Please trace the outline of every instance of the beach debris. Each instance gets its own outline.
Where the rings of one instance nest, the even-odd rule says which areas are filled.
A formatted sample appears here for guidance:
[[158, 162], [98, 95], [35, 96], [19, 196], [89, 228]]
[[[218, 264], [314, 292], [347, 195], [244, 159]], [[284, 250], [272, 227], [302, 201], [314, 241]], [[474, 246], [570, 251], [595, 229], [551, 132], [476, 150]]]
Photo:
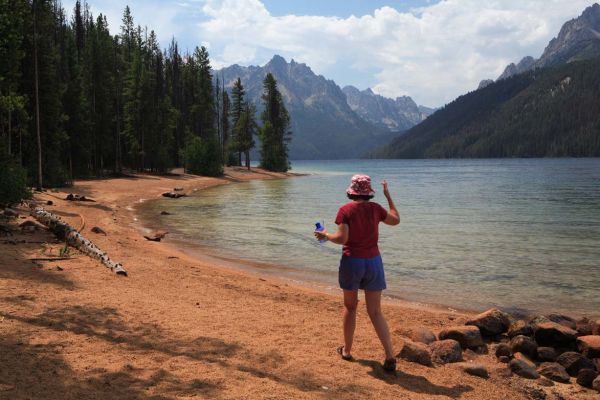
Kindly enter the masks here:
[[102, 234], [106, 236], [107, 234], [104, 230], [99, 227], [95, 226], [90, 229], [91, 231], [92, 232], [98, 234]]
[[168, 192], [166, 192], [161, 195], [164, 197], [170, 198], [174, 198], [176, 199], [181, 197], [185, 197], [188, 196], [184, 193]]
[[70, 193], [72, 194], [68, 194], [65, 199], [69, 201], [79, 201], [94, 202], [96, 201], [83, 195], [74, 194]]
[[15, 218], [19, 216], [19, 214], [17, 211], [10, 208], [5, 208], [3, 212], [3, 215], [7, 217], [15, 217]]
[[544, 362], [552, 362], [556, 361], [557, 355], [557, 354], [554, 348], [550, 347], [543, 347], [543, 346], [537, 348], [537, 354], [536, 356], [537, 360]]
[[516, 353], [514, 358], [509, 362], [509, 366], [512, 372], [524, 378], [531, 379], [536, 379], [540, 376], [536, 369], [536, 365], [530, 360], [526, 357], [520, 353]]
[[437, 340], [438, 340], [435, 334], [430, 330], [424, 327], [417, 327], [410, 330], [410, 338], [412, 341], [427, 344], [429, 344]]
[[182, 191], [185, 189], [182, 187], [176, 187], [172, 190], [175, 191]]
[[54, 205], [53, 201], [52, 200], [48, 200], [46, 203], [46, 205], [50, 206]]
[[524, 354], [531, 358], [535, 358], [537, 355], [537, 345], [535, 341], [530, 337], [522, 335], [518, 335], [511, 340], [510, 344], [512, 352], [515, 353], [519, 352]]
[[555, 322], [543, 322], [535, 326], [535, 339], [538, 345], [554, 347], [564, 347], [568, 348], [574, 346], [577, 335], [577, 331]]
[[462, 361], [462, 350], [460, 344], [455, 340], [449, 339], [432, 342], [429, 346], [432, 352], [432, 359], [434, 363], [439, 364], [443, 364]]
[[160, 215], [171, 215], [173, 214], [167, 211], [161, 211]]
[[555, 362], [545, 362], [540, 365], [538, 369], [538, 373], [547, 378], [557, 382], [566, 383], [570, 383], [570, 377], [569, 375], [563, 366]]
[[587, 358], [576, 352], [571, 351], [560, 354], [557, 358], [557, 362], [563, 366], [566, 370], [569, 375], [575, 377], [581, 369], [590, 369], [595, 370], [595, 366], [593, 362]]
[[480, 330], [477, 326], [454, 326], [452, 327], [446, 328], [439, 332], [438, 336], [440, 340], [453, 339], [460, 343], [461, 347], [464, 349], [472, 348], [471, 349], [484, 345]]
[[42, 230], [46, 228], [42, 225], [30, 220], [28, 220], [23, 222], [18, 226], [24, 231], [29, 231]]
[[127, 276], [127, 272], [120, 263], [115, 262], [103, 251], [97, 247], [94, 243], [87, 239], [76, 230], [68, 224], [62, 221], [60, 217], [49, 212], [40, 207], [36, 207], [32, 212], [32, 216], [38, 221], [49, 228], [60, 240], [65, 240], [67, 244], [76, 248], [85, 254], [100, 261], [104, 265], [116, 274], [120, 275]]
[[593, 383], [595, 379], [599, 376], [599, 373], [594, 370], [585, 368], [587, 369], [582, 369], [578, 372], [576, 382], [583, 387], [592, 388]]
[[508, 337], [512, 339], [514, 337], [519, 335], [528, 336], [533, 336], [534, 332], [532, 326], [523, 320], [516, 320], [510, 324], [508, 331]]
[[460, 362], [453, 365], [462, 370], [466, 373], [471, 375], [480, 377], [485, 379], [489, 378], [489, 373], [486, 367], [483, 364], [464, 362]]
[[425, 344], [421, 343], [413, 342], [409, 340], [405, 340], [404, 344], [401, 350], [396, 357], [407, 361], [416, 363], [427, 366], [432, 366], [432, 353], [430, 349]]
[[511, 322], [511, 317], [506, 313], [494, 308], [486, 311], [474, 317], [465, 323], [465, 325], [471, 325], [476, 326], [480, 329], [482, 336], [495, 336], [507, 332]]
[[149, 236], [145, 235], [143, 236], [146, 240], [159, 242], [169, 233], [167, 232], [158, 232], [153, 235], [154, 236]]
[[60, 266], [56, 266], [56, 270], [61, 271], [65, 270], [64, 269], [64, 268]]

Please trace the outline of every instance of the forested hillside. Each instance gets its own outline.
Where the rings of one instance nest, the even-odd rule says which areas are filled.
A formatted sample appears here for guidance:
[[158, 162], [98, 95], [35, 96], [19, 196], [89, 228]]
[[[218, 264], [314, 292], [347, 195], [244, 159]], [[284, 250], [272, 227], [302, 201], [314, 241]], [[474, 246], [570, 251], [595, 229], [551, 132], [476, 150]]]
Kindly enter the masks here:
[[[141, 171], [166, 172], [170, 167], [185, 165], [191, 172], [212, 175], [221, 175], [225, 152], [238, 150], [235, 134], [237, 121], [228, 112], [223, 86], [214, 85], [208, 51], [203, 47], [196, 47], [192, 53], [181, 53], [174, 38], [165, 51], [157, 43], [156, 33], [137, 24], [129, 8], [125, 6], [122, 21], [111, 21], [113, 31], [119, 31], [118, 35], [110, 35], [106, 16], [93, 16], [87, 5], [77, 2], [70, 19], [57, 1], [0, 0], [0, 158], [27, 171], [29, 182], [39, 187], [62, 185], [78, 177], [102, 176], [112, 173], [119, 173], [125, 168]], [[277, 143], [278, 147], [287, 155], [287, 144]]]
[[371, 157], [392, 158], [505, 157], [523, 157], [600, 156], [600, 59], [575, 62], [563, 66], [531, 71], [495, 82], [479, 90], [461, 96], [388, 145], [372, 153]]

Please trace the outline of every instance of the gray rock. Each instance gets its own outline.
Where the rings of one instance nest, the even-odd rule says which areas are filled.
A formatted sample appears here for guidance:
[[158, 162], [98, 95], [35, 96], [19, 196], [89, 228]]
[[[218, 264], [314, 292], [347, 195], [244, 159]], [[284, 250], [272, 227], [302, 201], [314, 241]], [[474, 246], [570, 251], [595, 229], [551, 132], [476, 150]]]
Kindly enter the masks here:
[[547, 362], [541, 364], [538, 369], [538, 373], [551, 380], [564, 383], [569, 383], [571, 378], [563, 366], [557, 363], [551, 362]]
[[593, 333], [593, 328], [592, 326], [593, 322], [588, 319], [589, 318], [584, 317], [577, 320], [576, 329], [579, 335], [579, 336], [583, 336], [592, 335]]
[[586, 357], [591, 359], [594, 358], [600, 358], [600, 335], [589, 335], [585, 336], [577, 337], [577, 346], [580, 352]]
[[511, 371], [516, 374], [524, 378], [531, 379], [538, 379], [540, 375], [536, 370], [534, 365], [533, 367], [528, 363], [521, 359], [515, 359], [511, 360], [509, 364]]
[[537, 345], [535, 341], [531, 337], [520, 335], [518, 335], [511, 340], [511, 348], [513, 353], [520, 352], [528, 356], [528, 357], [535, 358], [537, 355]]
[[417, 343], [407, 340], [406, 340], [402, 349], [396, 357], [403, 359], [410, 362], [418, 363], [422, 365], [428, 366], [432, 366], [432, 355], [431, 351], [425, 344], [421, 343]]
[[560, 324], [569, 328], [575, 330], [577, 325], [576, 320], [570, 317], [564, 315], [553, 313], [547, 316], [550, 321], [553, 322]]
[[483, 340], [479, 328], [475, 326], [455, 326], [444, 329], [440, 331], [439, 336], [440, 340], [451, 339], [455, 340], [460, 343], [461, 347], [464, 349], [470, 348], [473, 349], [484, 345]]
[[546, 316], [542, 315], [538, 315], [533, 317], [529, 320], [529, 324], [533, 327], [534, 331], [538, 325], [542, 323], [553, 322]]
[[512, 351], [511, 346], [505, 343], [500, 343], [496, 348], [495, 355], [498, 357], [504, 356], [509, 357], [513, 356], [512, 355]]
[[441, 364], [456, 362], [462, 361], [462, 350], [460, 344], [456, 341], [452, 339], [448, 339], [444, 340], [440, 340], [432, 343], [429, 346], [432, 352], [432, 359], [434, 363]]
[[555, 322], [546, 322], [534, 325], [535, 335], [535, 340], [539, 346], [556, 347], [569, 347], [574, 345], [577, 335], [577, 331]]
[[556, 352], [553, 348], [549, 347], [538, 347], [537, 350], [537, 357], [536, 357], [539, 361], [548, 362], [552, 362], [556, 361], [557, 356], [558, 356]]
[[455, 365], [466, 373], [472, 375], [484, 378], [489, 378], [489, 373], [487, 369], [484, 365], [475, 363], [462, 362]]
[[587, 369], [582, 369], [578, 372], [577, 376], [577, 380], [576, 380], [579, 385], [589, 388], [592, 388], [594, 380], [599, 376], [599, 373], [594, 370], [585, 368]]
[[474, 317], [465, 323], [468, 325], [473, 325], [479, 328], [483, 336], [495, 336], [507, 332], [511, 321], [509, 315], [497, 309], [491, 309]]
[[526, 322], [522, 320], [517, 320], [512, 323], [509, 328], [508, 333], [508, 337], [511, 338], [521, 335], [526, 336], [533, 336], [534, 331], [531, 325]]
[[557, 362], [563, 366], [566, 370], [569, 375], [573, 376], [577, 376], [578, 372], [582, 369], [590, 369], [595, 370], [595, 367], [592, 361], [580, 354], [576, 352], [565, 352], [557, 357]]
[[509, 356], [499, 356], [498, 359], [500, 362], [505, 363], [509, 363], [511, 359]]
[[436, 336], [433, 332], [426, 328], [422, 327], [418, 327], [411, 330], [410, 337], [412, 341], [427, 344], [429, 344], [437, 340]]

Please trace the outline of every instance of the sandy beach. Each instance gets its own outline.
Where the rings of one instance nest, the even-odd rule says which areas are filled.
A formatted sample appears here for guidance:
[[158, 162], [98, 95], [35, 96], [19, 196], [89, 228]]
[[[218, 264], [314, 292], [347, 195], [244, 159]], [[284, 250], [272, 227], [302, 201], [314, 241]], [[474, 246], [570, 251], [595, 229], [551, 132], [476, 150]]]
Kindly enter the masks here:
[[[354, 354], [356, 362], [344, 362], [334, 351], [341, 342], [342, 295], [327, 293], [258, 272], [245, 272], [187, 255], [167, 238], [159, 243], [144, 240], [134, 206], [142, 199], [152, 199], [179, 186], [186, 193], [216, 185], [255, 179], [279, 179], [291, 176], [258, 170], [228, 169], [224, 178], [135, 175], [125, 178], [76, 182], [73, 188], [36, 194], [36, 200], [54, 202], [45, 209], [60, 216], [105, 251], [128, 271], [129, 277], [117, 276], [98, 262], [72, 249], [68, 260], [34, 260], [58, 256], [63, 244], [47, 231], [17, 233], [12, 237], [0, 239], [0, 399], [278, 399], [303, 398], [342, 399], [458, 399], [597, 398], [598, 394], [576, 385], [555, 384], [552, 388], [512, 375], [506, 365], [498, 362], [492, 350], [487, 354], [465, 353], [465, 360], [485, 365], [491, 376], [485, 379], [469, 375], [450, 363], [434, 368], [399, 360], [397, 375], [386, 374], [379, 365], [384, 355], [361, 301], [359, 307]], [[384, 306], [395, 348], [400, 351], [406, 331], [423, 326], [437, 332], [444, 327], [464, 324], [470, 313], [418, 307], [394, 301]], [[91, 197], [96, 202], [71, 202], [63, 200], [69, 192]], [[91, 232], [92, 227], [100, 227], [107, 235]], [[21, 215], [27, 215], [26, 207], [20, 207]]]

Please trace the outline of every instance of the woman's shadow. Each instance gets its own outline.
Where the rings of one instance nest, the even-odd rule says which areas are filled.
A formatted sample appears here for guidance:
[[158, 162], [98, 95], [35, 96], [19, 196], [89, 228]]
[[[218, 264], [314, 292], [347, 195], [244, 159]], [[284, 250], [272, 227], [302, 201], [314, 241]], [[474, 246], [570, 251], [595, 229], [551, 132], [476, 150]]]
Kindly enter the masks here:
[[382, 365], [378, 362], [372, 360], [360, 359], [356, 361], [361, 365], [367, 366], [372, 369], [367, 373], [373, 377], [392, 385], [397, 385], [407, 390], [417, 393], [446, 396], [452, 398], [460, 398], [463, 393], [472, 391], [473, 387], [466, 385], [456, 385], [452, 387], [447, 387], [434, 384], [424, 377], [418, 375], [414, 375], [398, 370], [393, 373], [388, 372], [383, 370]]

